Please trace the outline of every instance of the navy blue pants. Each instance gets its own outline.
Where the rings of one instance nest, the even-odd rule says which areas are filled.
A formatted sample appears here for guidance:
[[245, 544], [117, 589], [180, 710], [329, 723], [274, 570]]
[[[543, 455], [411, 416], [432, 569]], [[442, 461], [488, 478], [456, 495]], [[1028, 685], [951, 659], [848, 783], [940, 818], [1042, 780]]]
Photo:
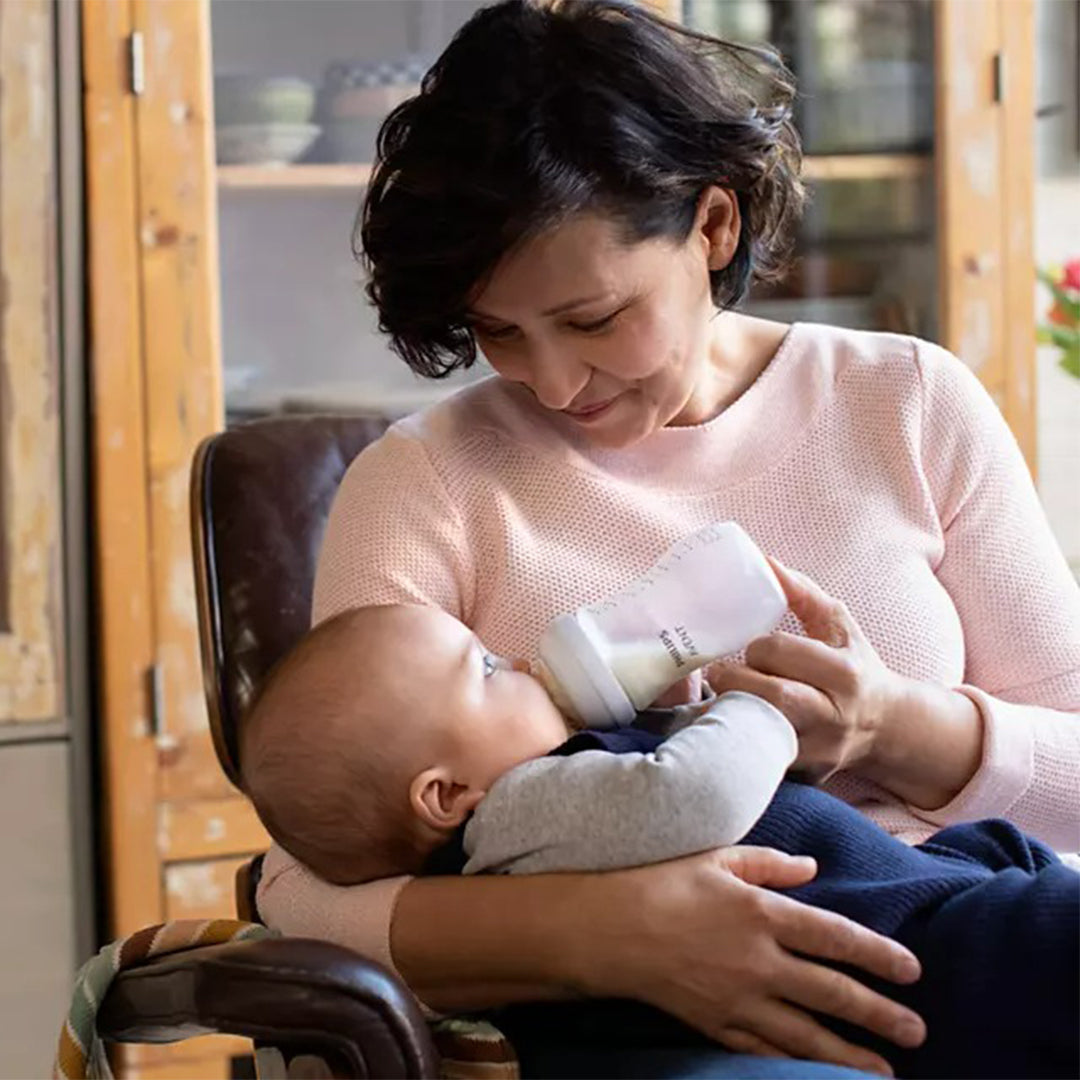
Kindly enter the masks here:
[[[812, 883], [785, 891], [791, 897], [841, 914], [905, 944], [920, 958], [924, 976], [915, 986], [901, 987], [852, 971], [863, 982], [916, 1010], [928, 1024], [928, 1039], [911, 1052], [830, 1019], [829, 1026], [854, 1042], [873, 1048], [889, 1060], [900, 1078], [1080, 1077], [1080, 874], [1060, 862], [1054, 852], [998, 820], [948, 827], [915, 848], [893, 839], [851, 807], [815, 788], [786, 782], [744, 842], [816, 857], [820, 870]], [[737, 1058], [714, 1049], [698, 1034], [662, 1012], [634, 1002], [599, 1001], [572, 1004], [514, 1006], [492, 1016], [516, 1045], [526, 1076], [571, 1076], [558, 1063], [577, 1069], [596, 1060], [598, 1076], [610, 1076], [616, 1057], [638, 1061], [643, 1070], [619, 1075], [705, 1078], [740, 1075]], [[773, 1072], [763, 1059], [761, 1076], [807, 1075]]]

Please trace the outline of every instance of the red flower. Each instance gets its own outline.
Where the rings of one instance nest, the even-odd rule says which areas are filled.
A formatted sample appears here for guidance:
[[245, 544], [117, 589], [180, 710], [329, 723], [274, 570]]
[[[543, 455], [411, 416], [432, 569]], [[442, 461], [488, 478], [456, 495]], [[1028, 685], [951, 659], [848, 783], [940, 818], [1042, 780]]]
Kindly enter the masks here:
[[1063, 286], [1069, 289], [1080, 291], [1080, 258], [1076, 258], [1065, 264], [1062, 282]]

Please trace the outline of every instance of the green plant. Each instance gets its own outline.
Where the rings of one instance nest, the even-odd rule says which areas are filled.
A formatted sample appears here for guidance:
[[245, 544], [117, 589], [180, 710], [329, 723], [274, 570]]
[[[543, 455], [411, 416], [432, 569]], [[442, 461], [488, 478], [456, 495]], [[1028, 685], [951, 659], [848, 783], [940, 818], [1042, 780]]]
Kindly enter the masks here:
[[1037, 340], [1041, 343], [1051, 344], [1060, 350], [1059, 365], [1069, 374], [1080, 380], [1080, 258], [1074, 258], [1061, 267], [1051, 267], [1037, 270], [1037, 276], [1049, 289], [1053, 298], [1053, 303], [1046, 315], [1046, 320], [1037, 325]]

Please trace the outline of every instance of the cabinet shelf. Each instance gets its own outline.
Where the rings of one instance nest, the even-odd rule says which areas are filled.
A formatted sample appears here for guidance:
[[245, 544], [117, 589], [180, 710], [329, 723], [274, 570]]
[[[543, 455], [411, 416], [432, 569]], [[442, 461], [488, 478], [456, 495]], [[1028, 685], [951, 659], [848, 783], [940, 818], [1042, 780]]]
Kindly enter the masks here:
[[230, 189], [297, 190], [331, 188], [355, 190], [366, 185], [370, 178], [372, 167], [368, 164], [347, 164], [250, 165], [221, 165], [217, 167], [218, 188]]
[[[223, 189], [268, 190], [355, 189], [362, 187], [369, 181], [372, 169], [371, 164], [336, 164], [260, 165], [222, 165], [217, 168], [218, 186]], [[850, 155], [809, 156], [804, 159], [804, 173], [809, 180], [872, 180], [917, 177], [929, 174], [933, 161], [929, 155], [914, 153]]]
[[870, 180], [915, 178], [931, 174], [933, 163], [932, 155], [921, 153], [897, 153], [893, 154], [868, 154], [810, 155], [804, 159], [804, 175], [807, 179], [819, 181], [832, 180]]

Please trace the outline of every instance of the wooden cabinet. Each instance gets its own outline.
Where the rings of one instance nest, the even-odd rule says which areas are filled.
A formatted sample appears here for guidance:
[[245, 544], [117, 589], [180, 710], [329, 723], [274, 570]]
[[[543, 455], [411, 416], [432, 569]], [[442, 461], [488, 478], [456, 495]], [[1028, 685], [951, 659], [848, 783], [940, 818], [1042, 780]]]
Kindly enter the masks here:
[[94, 943], [94, 840], [90, 820], [90, 723], [87, 681], [84, 422], [82, 330], [79, 99], [76, 7], [45, 0], [0, 4], [0, 821], [0, 958], [0, 1076], [40, 1075], [53, 1056], [60, 1022], [69, 1002], [73, 972]]
[[64, 633], [62, 454], [59, 350], [56, 339], [59, 269], [56, 213], [55, 104], [44, 76], [54, 51], [49, 4], [38, 1], [6, 6], [0, 14], [0, 68], [4, 73], [0, 104], [0, 315], [0, 725], [29, 725], [56, 720], [66, 709]]
[[[239, 859], [267, 842], [252, 814], [218, 770], [206, 728], [198, 657], [187, 517], [188, 462], [198, 441], [233, 417], [332, 404], [397, 413], [421, 401], [412, 379], [374, 332], [350, 257], [348, 234], [370, 169], [357, 150], [365, 118], [352, 110], [374, 84], [389, 102], [474, 9], [479, 0], [83, 0], [97, 576], [111, 932], [116, 935], [173, 914], [228, 914], [232, 905], [230, 877]], [[805, 163], [816, 206], [800, 242], [802, 264], [784, 291], [755, 295], [752, 304], [779, 316], [892, 326], [935, 337], [971, 364], [1000, 404], [1030, 462], [1035, 461], [1032, 256], [1033, 0], [980, 0], [977, 19], [966, 0], [652, 0], [653, 6], [699, 26], [784, 34], [791, 61], [818, 80], [799, 118], [814, 146]], [[319, 121], [320, 135], [297, 162], [267, 164], [235, 137], [237, 114], [225, 116], [226, 88], [238, 75], [319, 90], [314, 118], [300, 104], [292, 125]], [[915, 30], [889, 54], [848, 56], [846, 93], [838, 44], [845, 22], [876, 16], [910, 21]], [[165, 1077], [206, 1055], [208, 1076], [242, 1043], [134, 1051], [127, 1070]], [[918, 98], [908, 114], [867, 115], [871, 70], [889, 107], [887, 79], [916, 78]], [[837, 126], [855, 103], [864, 113]], [[220, 126], [215, 132], [215, 78]]]

